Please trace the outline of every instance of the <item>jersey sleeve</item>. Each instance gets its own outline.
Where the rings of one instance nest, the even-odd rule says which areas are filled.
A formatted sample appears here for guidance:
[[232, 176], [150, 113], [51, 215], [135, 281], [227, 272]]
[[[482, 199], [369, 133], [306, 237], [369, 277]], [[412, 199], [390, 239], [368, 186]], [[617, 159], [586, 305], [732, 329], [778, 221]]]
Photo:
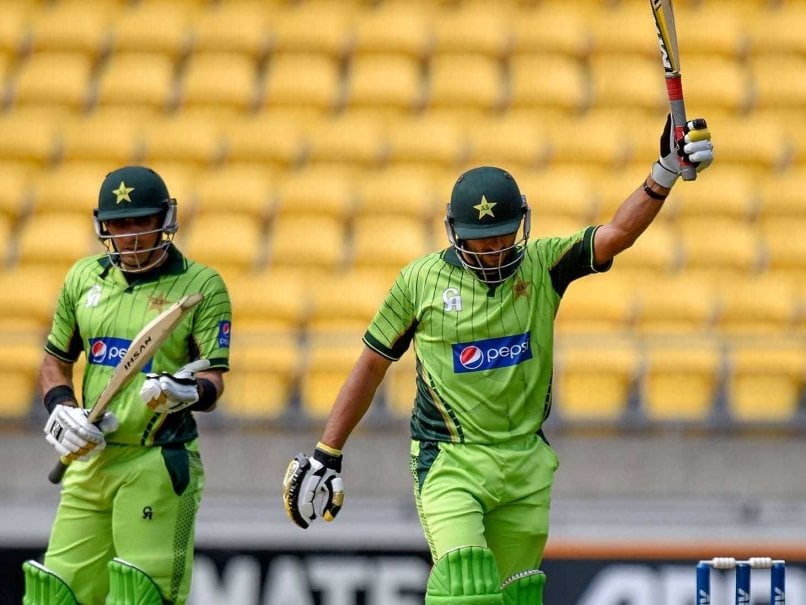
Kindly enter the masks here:
[[612, 265], [612, 259], [603, 264], [596, 264], [594, 258], [593, 242], [598, 226], [590, 226], [564, 238], [550, 238], [546, 241], [549, 269], [553, 288], [561, 297], [570, 283], [574, 280], [589, 274], [608, 271]]
[[229, 370], [229, 362], [232, 316], [231, 300], [225, 283], [218, 273], [211, 270], [211, 276], [205, 280], [201, 292], [205, 295], [195, 314], [192, 335], [192, 357], [209, 359], [212, 369]]
[[381, 355], [393, 361], [397, 361], [410, 346], [417, 324], [416, 315], [412, 301], [414, 300], [409, 283], [409, 270], [408, 266], [401, 271], [371, 322], [364, 336], [363, 340], [366, 345]]
[[72, 363], [76, 362], [83, 349], [83, 343], [78, 325], [78, 321], [75, 309], [79, 290], [78, 277], [81, 271], [79, 262], [71, 268], [64, 280], [57, 299], [50, 330], [44, 347], [47, 352], [65, 362]]

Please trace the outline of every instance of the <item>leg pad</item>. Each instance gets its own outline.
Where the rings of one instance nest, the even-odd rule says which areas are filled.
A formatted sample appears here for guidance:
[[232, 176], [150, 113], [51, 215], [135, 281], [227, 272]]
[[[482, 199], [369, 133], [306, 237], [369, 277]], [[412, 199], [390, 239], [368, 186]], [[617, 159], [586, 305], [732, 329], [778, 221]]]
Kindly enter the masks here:
[[25, 581], [25, 594], [22, 601], [23, 605], [78, 605], [77, 599], [69, 586], [55, 573], [36, 561], [30, 560], [23, 563], [23, 569]]
[[504, 605], [542, 605], [543, 590], [546, 580], [546, 576], [542, 571], [536, 570], [527, 570], [510, 577], [502, 583], [501, 587], [504, 598]]
[[474, 546], [456, 548], [444, 554], [435, 564], [429, 576], [425, 601], [425, 605], [503, 605], [503, 599], [499, 586], [499, 577], [494, 557], [490, 549]]
[[156, 584], [150, 576], [137, 567], [119, 558], [114, 558], [108, 565], [110, 590], [105, 605], [163, 605], [163, 600], [160, 592]]

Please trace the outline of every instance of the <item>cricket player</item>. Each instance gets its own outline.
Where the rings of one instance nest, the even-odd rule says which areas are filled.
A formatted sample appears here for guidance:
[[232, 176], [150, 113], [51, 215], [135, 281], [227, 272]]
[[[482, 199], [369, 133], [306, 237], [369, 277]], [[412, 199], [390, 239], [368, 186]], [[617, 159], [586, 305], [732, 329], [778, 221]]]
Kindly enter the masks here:
[[[40, 371], [40, 385], [49, 417], [43, 432], [58, 454], [72, 461], [64, 477], [61, 497], [44, 560], [25, 562], [26, 605], [178, 604], [187, 602], [194, 556], [194, 526], [205, 480], [197, 442], [198, 434], [193, 412], [211, 412], [224, 389], [223, 373], [229, 369], [231, 306], [226, 286], [217, 271], [184, 257], [171, 241], [178, 228], [177, 206], [160, 175], [143, 166], [127, 166], [109, 173], [101, 184], [95, 217], [96, 231], [107, 252], [81, 259], [69, 270], [59, 296]], [[185, 295], [201, 292], [204, 300], [185, 316], [145, 368], [115, 397], [97, 426], [87, 421], [88, 409], [96, 401], [133, 337], [160, 312]], [[81, 402], [77, 401], [73, 385], [73, 366], [81, 354], [86, 359]]]
[[418, 513], [434, 562], [425, 593], [427, 605], [541, 604], [545, 576], [538, 570], [548, 535], [550, 496], [558, 459], [541, 428], [551, 409], [553, 321], [564, 292], [574, 279], [610, 269], [614, 256], [631, 246], [657, 215], [681, 171], [680, 156], [684, 156], [701, 171], [713, 161], [713, 149], [704, 119], [690, 121], [680, 145], [675, 144], [669, 117], [661, 138], [661, 153], [644, 182], [626, 198], [608, 224], [587, 227], [571, 235], [529, 241], [531, 211], [513, 176], [500, 168], [485, 166], [466, 171], [454, 184], [445, 220], [450, 247], [415, 260], [402, 270], [364, 335], [365, 347], [339, 393], [313, 457], [299, 454], [290, 462], [284, 481], [284, 505], [291, 520], [305, 529], [318, 515], [332, 521], [343, 505], [344, 491], [340, 475], [344, 443], [366, 412], [388, 368], [414, 343], [417, 391], [410, 423], [412, 440], [410, 464]]

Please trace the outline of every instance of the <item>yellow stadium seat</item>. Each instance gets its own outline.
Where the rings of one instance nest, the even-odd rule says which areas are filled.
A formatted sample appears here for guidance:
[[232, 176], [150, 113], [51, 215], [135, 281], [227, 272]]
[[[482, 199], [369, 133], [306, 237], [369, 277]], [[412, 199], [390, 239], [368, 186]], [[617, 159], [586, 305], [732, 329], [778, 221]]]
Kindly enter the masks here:
[[337, 334], [344, 332], [363, 334], [384, 298], [391, 284], [371, 271], [351, 270], [340, 274], [328, 276], [310, 283], [309, 287], [311, 307], [306, 322], [306, 328], [309, 334]]
[[398, 361], [392, 363], [387, 372], [382, 388], [386, 398], [387, 410], [393, 417], [406, 419], [410, 417], [415, 404], [415, 398], [417, 393], [416, 374], [416, 359], [413, 349], [409, 349]]
[[192, 45], [195, 50], [203, 50], [207, 52], [231, 52], [244, 54], [256, 60], [261, 60], [269, 49], [268, 20], [271, 12], [266, 9], [266, 3], [258, 0], [229, 0], [223, 3], [207, 4], [202, 10], [194, 11], [191, 17]]
[[513, 173], [522, 194], [526, 196], [527, 201], [532, 208], [532, 226], [537, 226], [548, 216], [564, 216], [575, 221], [576, 226], [569, 234], [592, 222], [595, 217], [597, 202], [595, 187], [588, 173], [583, 169], [563, 166], [537, 172], [526, 170]]
[[248, 215], [259, 221], [266, 221], [274, 210], [273, 188], [272, 180], [264, 169], [253, 165], [233, 165], [212, 171], [207, 171], [193, 184], [195, 192], [194, 196], [197, 200], [196, 209], [197, 213], [220, 212], [229, 212]]
[[730, 350], [730, 368], [727, 385], [729, 406], [728, 411], [734, 420], [741, 423], [772, 424], [787, 425], [797, 419], [800, 400], [806, 386], [806, 350], [802, 341], [786, 339], [773, 339], [766, 337], [733, 343]]
[[191, 41], [190, 34], [190, 4], [165, 0], [128, 4], [114, 14], [112, 23], [113, 33], [112, 52], [135, 52], [156, 53], [175, 58], [187, 52]]
[[[564, 2], [566, 10], [556, 10], [556, 6], [542, 3], [537, 6], [526, 5], [512, 17], [513, 49], [513, 55], [542, 54], [557, 54], [579, 59], [586, 57], [590, 50], [591, 42], [590, 30], [584, 18], [579, 12], [567, 9], [575, 6]], [[540, 80], [549, 80], [542, 73]]]
[[[34, 181], [32, 171], [23, 165], [12, 162], [3, 162], [0, 166], [0, 215], [8, 221], [8, 227], [14, 223], [30, 209], [32, 186]], [[7, 246], [10, 239], [0, 240]]]
[[784, 271], [806, 273], [806, 217], [793, 215], [792, 217], [781, 217], [765, 219], [760, 226], [765, 248], [765, 267], [774, 272]]
[[281, 335], [289, 333], [298, 334], [309, 314], [311, 304], [309, 290], [301, 276], [290, 271], [282, 271], [270, 270], [236, 276], [227, 281], [233, 307], [233, 319], [237, 326], [239, 334], [265, 334], [268, 339], [276, 333]]
[[541, 108], [556, 109], [571, 113], [578, 112], [588, 105], [588, 77], [582, 63], [575, 58], [557, 54], [518, 54], [513, 56], [510, 62], [510, 104], [512, 108]]
[[45, 51], [50, 52], [58, 51], [79, 52], [93, 60], [97, 60], [107, 51], [111, 40], [111, 29], [110, 25], [113, 9], [102, 2], [95, 2], [90, 9], [87, 5], [77, 0], [66, 0], [55, 3], [47, 3], [32, 16], [29, 46], [35, 52]]
[[358, 184], [356, 215], [362, 216], [383, 215], [400, 215], [427, 220], [442, 210], [441, 197], [436, 187], [435, 178], [426, 171], [406, 166], [393, 166], [380, 170], [367, 171]]
[[786, 107], [802, 110], [806, 103], [806, 80], [803, 76], [806, 66], [806, 56], [799, 56], [793, 53], [782, 53], [778, 54], [763, 54], [751, 57], [750, 64], [755, 89], [754, 107], [762, 109]]
[[247, 55], [231, 52], [196, 52], [191, 55], [180, 84], [179, 103], [181, 109], [196, 108], [229, 110], [235, 112], [245, 112], [253, 107], [256, 98], [257, 86], [257, 67], [253, 58]]
[[19, 268], [50, 267], [57, 274], [64, 275], [69, 266], [81, 257], [101, 250], [94, 245], [95, 238], [92, 217], [82, 213], [70, 212], [53, 213], [32, 217], [25, 222], [18, 238], [16, 263]]
[[308, 139], [308, 160], [310, 164], [342, 164], [368, 168], [380, 165], [382, 158], [384, 137], [382, 124], [376, 119], [356, 113], [347, 113], [324, 121], [310, 131]]
[[705, 424], [715, 412], [715, 408], [722, 369], [722, 357], [719, 349], [713, 341], [687, 338], [673, 340], [661, 339], [651, 342], [645, 353], [645, 373], [642, 393], [643, 413], [650, 422], [676, 422]]
[[0, 320], [0, 330], [7, 333], [23, 333], [34, 332], [44, 336], [50, 326], [64, 274], [48, 267], [17, 267], [7, 270], [0, 271], [0, 302], [5, 310]]
[[340, 58], [347, 50], [351, 28], [352, 12], [349, 2], [313, 2], [285, 3], [273, 15], [269, 23], [271, 51], [279, 54], [304, 52], [328, 55], [334, 59]]
[[313, 337], [308, 344], [308, 356], [301, 375], [300, 388], [301, 407], [305, 415], [314, 420], [320, 421], [327, 418], [338, 393], [360, 353], [365, 347], [361, 340], [362, 332], [352, 332], [336, 337], [330, 334], [321, 338]]
[[427, 99], [428, 107], [452, 107], [477, 109], [483, 111], [492, 111], [502, 106], [503, 75], [496, 59], [488, 56], [465, 53], [463, 54], [437, 54], [432, 57], [429, 67], [430, 76]]
[[[688, 187], [680, 187], [676, 189], [672, 208], [664, 208], [664, 214], [671, 210], [677, 220], [683, 221], [720, 218], [742, 222], [752, 221], [757, 213], [757, 186], [748, 171], [738, 166], [730, 165], [715, 167], [714, 175], [708, 174], [697, 180], [696, 186]], [[723, 185], [727, 182], [731, 183], [730, 188]]]
[[588, 162], [599, 167], [610, 169], [621, 167], [630, 156], [632, 145], [631, 139], [623, 133], [618, 134], [614, 129], [611, 113], [604, 111], [595, 111], [578, 118], [559, 119], [546, 124], [546, 133], [550, 140], [550, 162], [563, 164]]
[[466, 152], [466, 141], [459, 126], [453, 122], [440, 119], [434, 114], [428, 112], [422, 115], [409, 117], [395, 121], [389, 125], [388, 152], [388, 160], [390, 164], [414, 164], [432, 169], [437, 168], [455, 168]]
[[645, 335], [663, 335], [685, 334], [694, 335], [707, 333], [712, 330], [716, 317], [718, 301], [715, 286], [709, 281], [699, 276], [685, 273], [676, 273], [671, 275], [656, 274], [652, 277], [646, 274], [634, 284], [634, 294], [637, 305], [634, 326], [637, 333]]
[[716, 108], [740, 112], [750, 107], [752, 100], [750, 79], [748, 70], [738, 61], [724, 57], [709, 55], [693, 55], [685, 58], [683, 76], [683, 83], [687, 105], [691, 107], [704, 108]]
[[433, 52], [437, 54], [460, 53], [473, 53], [499, 59], [508, 53], [512, 45], [511, 26], [506, 4], [497, 3], [468, 2], [450, 6], [444, 6], [433, 14]]
[[[261, 93], [263, 101], [263, 107], [271, 110], [284, 107], [305, 108], [323, 113], [333, 111], [341, 101], [339, 64], [336, 59], [327, 55], [308, 52], [272, 54]], [[317, 32], [323, 31], [320, 27]]]
[[12, 230], [12, 221], [6, 214], [0, 214], [0, 266], [4, 267], [8, 264], [11, 253], [10, 246]]
[[758, 192], [760, 199], [758, 214], [758, 221], [763, 224], [766, 220], [791, 219], [802, 218], [806, 195], [798, 184], [803, 183], [806, 178], [806, 166], [798, 168], [793, 168], [784, 173], [776, 173], [767, 175], [758, 185]]
[[526, 170], [542, 165], [545, 161], [549, 151], [547, 139], [543, 136], [539, 124], [531, 117], [507, 112], [505, 114], [477, 121], [468, 125], [466, 132], [470, 146], [467, 162], [472, 165], [504, 165], [514, 172], [518, 166]]
[[143, 107], [162, 112], [173, 102], [174, 90], [174, 63], [170, 56], [156, 53], [127, 52], [113, 54], [99, 74], [96, 102], [99, 107], [114, 106]]
[[237, 346], [233, 347], [231, 355], [231, 366], [233, 370], [226, 378], [226, 387], [219, 409], [232, 419], [249, 421], [276, 419], [289, 411], [290, 404], [296, 388], [302, 359], [301, 349], [295, 335], [287, 333], [257, 334], [252, 332], [244, 331], [237, 335]]
[[63, 121], [59, 129], [59, 160], [65, 163], [93, 163], [106, 166], [107, 172], [119, 166], [134, 163], [141, 157], [143, 145], [143, 123], [145, 119], [134, 113], [121, 109], [105, 110], [101, 109], [88, 114], [82, 114]]
[[788, 333], [794, 328], [798, 312], [796, 294], [791, 284], [770, 272], [752, 278], [737, 280], [727, 280], [719, 286], [720, 310], [716, 327], [725, 335], [750, 334], [765, 335], [783, 335]]
[[261, 166], [268, 170], [276, 168], [287, 169], [301, 163], [306, 145], [305, 129], [298, 118], [290, 117], [281, 113], [270, 112], [253, 116], [243, 116], [227, 121], [223, 124], [223, 136], [226, 147], [226, 161], [234, 163], [245, 163]]
[[[791, 159], [795, 144], [794, 137], [799, 125], [800, 118], [791, 124], [780, 122], [773, 117], [757, 111], [746, 116], [734, 117], [730, 113], [707, 112], [708, 125], [713, 135], [719, 159], [723, 166], [735, 165], [740, 168], [755, 170], [763, 175], [785, 168]], [[753, 148], [748, 150], [746, 133], [753, 133]]]
[[614, 262], [614, 270], [621, 272], [623, 270], [642, 273], [669, 274], [677, 269], [681, 261], [681, 249], [678, 231], [668, 223], [657, 219], [638, 239], [635, 244], [617, 256]]
[[5, 3], [3, 10], [3, 17], [0, 21], [0, 53], [11, 56], [16, 54], [24, 49], [24, 45], [30, 32], [30, 7], [21, 2], [15, 2], [13, 3]]
[[[741, 60], [747, 55], [749, 42], [746, 24], [748, 20], [743, 12], [753, 2], [695, 2], [695, 7], [688, 9], [683, 5], [681, 10], [675, 12], [676, 31], [680, 49], [683, 74], [690, 56], [699, 55], [722, 56], [727, 58]], [[718, 24], [718, 27], [703, 27], [703, 24]]]
[[563, 296], [556, 319], [555, 327], [557, 334], [615, 333], [628, 329], [633, 319], [635, 302], [628, 283], [614, 275], [604, 275], [586, 276], [571, 283]]
[[32, 411], [34, 402], [39, 399], [37, 388], [37, 373], [43, 357], [44, 336], [38, 332], [23, 332], [21, 333], [3, 333], [2, 344], [0, 348], [0, 380], [4, 380], [4, 386], [0, 395], [0, 417], [4, 420], [25, 420]]
[[587, 20], [592, 39], [592, 53], [596, 54], [617, 53], [615, 54], [628, 53], [656, 57], [660, 61], [659, 51], [657, 39], [650, 10], [644, 3], [636, 2], [626, 2], [614, 4], [599, 11], [594, 17]]
[[345, 250], [345, 235], [343, 220], [329, 216], [298, 215], [278, 218], [274, 221], [269, 243], [269, 257], [270, 267], [274, 269], [297, 268], [301, 270], [308, 270], [312, 269], [327, 272], [335, 271], [343, 265]]
[[28, 165], [32, 168], [40, 168], [48, 165], [56, 159], [58, 151], [58, 131], [52, 114], [27, 109], [7, 112], [0, 116], [0, 161], [10, 161]]
[[590, 61], [592, 97], [592, 105], [598, 108], [640, 108], [656, 112], [668, 108], [668, 100], [665, 91], [665, 80], [658, 58], [634, 54], [609, 54], [593, 55]]
[[77, 213], [85, 222], [92, 223], [92, 213], [98, 204], [98, 195], [102, 181], [107, 173], [112, 167], [106, 172], [93, 164], [85, 165], [81, 163], [64, 164], [53, 170], [42, 173], [36, 180], [33, 192], [33, 211], [40, 215], [52, 213]]
[[92, 64], [90, 58], [80, 53], [52, 52], [39, 52], [31, 55], [21, 66], [13, 87], [13, 103], [18, 107], [29, 105], [59, 106], [79, 112], [87, 105]]
[[218, 123], [213, 122], [203, 116], [182, 113], [161, 119], [156, 118], [143, 126], [144, 158], [145, 163], [154, 163], [165, 161], [187, 163], [203, 168], [214, 166], [224, 155], [224, 148], [222, 130]]
[[757, 17], [748, 22], [750, 45], [750, 51], [754, 56], [766, 53], [786, 53], [796, 55], [806, 55], [806, 39], [803, 34], [806, 29], [806, 6], [799, 2], [782, 2], [780, 7], [776, 10], [759, 11]]
[[590, 422], [615, 424], [625, 419], [639, 375], [641, 359], [636, 341], [627, 338], [608, 337], [600, 339], [586, 339], [564, 338], [558, 343], [555, 358], [554, 400], [553, 411], [564, 421], [571, 423]]
[[683, 266], [685, 270], [704, 270], [748, 274], [760, 268], [763, 259], [761, 255], [762, 248], [760, 236], [756, 228], [750, 224], [729, 219], [713, 218], [687, 220], [681, 224], [680, 234], [683, 253]]
[[394, 53], [420, 59], [428, 53], [432, 45], [432, 21], [428, 11], [422, 4], [403, 2], [383, 2], [369, 10], [361, 10], [355, 15], [351, 48], [355, 56], [366, 55], [370, 56], [377, 53]]
[[276, 191], [277, 199], [277, 213], [280, 218], [290, 217], [325, 216], [344, 221], [353, 214], [355, 202], [357, 185], [352, 171], [344, 168], [324, 165], [320, 166], [314, 165], [298, 171], [285, 173], [278, 178]]
[[356, 56], [351, 61], [346, 93], [345, 104], [349, 109], [362, 108], [393, 108], [403, 112], [415, 110], [422, 104], [423, 90], [421, 71], [421, 66], [416, 58], [402, 54], [366, 54]]
[[221, 209], [215, 212], [206, 212], [195, 217], [190, 228], [190, 233], [182, 237], [183, 247], [190, 258], [214, 267], [229, 275], [247, 272], [256, 268], [264, 254], [264, 236], [262, 223], [253, 217], [245, 214], [237, 214], [226, 209]]
[[352, 265], [357, 268], [380, 268], [385, 267], [391, 270], [400, 269], [416, 258], [430, 252], [429, 239], [425, 222], [418, 218], [389, 215], [377, 215], [373, 216], [359, 216], [353, 221], [352, 244]]

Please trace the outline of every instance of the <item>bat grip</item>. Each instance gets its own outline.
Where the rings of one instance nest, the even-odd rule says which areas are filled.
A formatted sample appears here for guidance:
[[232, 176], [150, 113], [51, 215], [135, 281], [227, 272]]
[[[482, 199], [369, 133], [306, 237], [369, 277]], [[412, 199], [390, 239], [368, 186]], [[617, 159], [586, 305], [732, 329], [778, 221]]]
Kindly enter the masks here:
[[[675, 134], [675, 143], [680, 143], [685, 135], [684, 127], [687, 121], [682, 89], [682, 81], [679, 73], [674, 75], [667, 75], [666, 82], [667, 91]], [[688, 161], [685, 157], [681, 156], [680, 161], [683, 181], [691, 181], [696, 180], [697, 176], [696, 167]]]
[[60, 459], [53, 468], [48, 475], [48, 480], [53, 484], [58, 484], [61, 482], [66, 470], [69, 463], [65, 462], [64, 459]]

